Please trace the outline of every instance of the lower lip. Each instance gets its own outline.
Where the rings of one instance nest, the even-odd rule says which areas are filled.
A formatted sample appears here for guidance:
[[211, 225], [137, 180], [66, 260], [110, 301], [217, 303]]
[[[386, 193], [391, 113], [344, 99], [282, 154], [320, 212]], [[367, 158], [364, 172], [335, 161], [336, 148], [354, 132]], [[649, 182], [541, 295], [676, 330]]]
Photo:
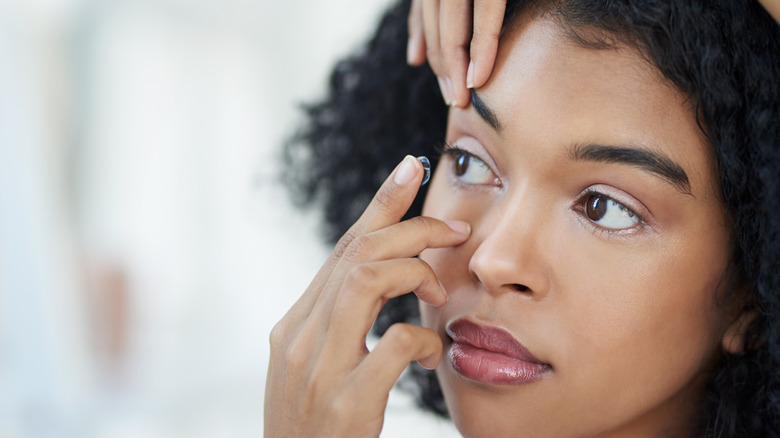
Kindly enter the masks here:
[[532, 382], [551, 372], [549, 365], [524, 361], [499, 353], [478, 348], [468, 344], [454, 342], [450, 347], [448, 357], [455, 371], [467, 378], [487, 384], [502, 385], [518, 385]]

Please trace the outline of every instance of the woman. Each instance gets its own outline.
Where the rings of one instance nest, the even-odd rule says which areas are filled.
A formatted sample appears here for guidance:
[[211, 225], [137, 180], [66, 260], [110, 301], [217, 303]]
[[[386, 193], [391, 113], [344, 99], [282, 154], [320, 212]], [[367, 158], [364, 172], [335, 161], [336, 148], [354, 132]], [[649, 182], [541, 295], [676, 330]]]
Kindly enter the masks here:
[[[768, 13], [751, 1], [621, 2], [509, 1], [494, 65], [486, 76], [483, 69], [467, 103], [450, 83], [421, 68], [404, 67], [407, 1], [388, 13], [365, 53], [339, 64], [332, 78], [330, 98], [310, 110], [310, 124], [289, 150], [304, 199], [324, 202], [328, 236], [344, 235], [308, 289], [273, 331], [265, 407], [266, 436], [379, 436], [388, 392], [410, 360], [436, 371], [437, 381], [415, 367], [412, 374], [422, 405], [450, 415], [463, 436], [631, 436], [778, 436], [780, 345], [780, 217], [780, 150], [780, 32]], [[442, 154], [426, 193], [415, 200], [424, 170], [416, 160], [408, 156], [391, 172], [390, 165], [405, 154], [435, 155], [439, 145]], [[364, 337], [378, 316], [379, 344], [368, 353]], [[466, 59], [448, 72], [468, 76]], [[438, 84], [452, 107], [447, 111], [436, 90]], [[390, 173], [369, 204], [370, 193]]]

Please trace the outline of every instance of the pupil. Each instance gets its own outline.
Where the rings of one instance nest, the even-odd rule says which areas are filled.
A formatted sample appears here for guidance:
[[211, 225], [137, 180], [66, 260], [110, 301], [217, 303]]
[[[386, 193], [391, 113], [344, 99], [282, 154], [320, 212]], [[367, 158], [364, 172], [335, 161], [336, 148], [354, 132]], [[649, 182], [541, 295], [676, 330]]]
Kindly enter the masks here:
[[603, 218], [606, 212], [607, 206], [607, 199], [600, 195], [592, 195], [587, 199], [586, 213], [589, 218], [594, 221], [597, 221]]
[[457, 176], [461, 176], [465, 174], [468, 168], [469, 160], [469, 156], [465, 154], [460, 154], [456, 156], [454, 166], [455, 164], [455, 173]]

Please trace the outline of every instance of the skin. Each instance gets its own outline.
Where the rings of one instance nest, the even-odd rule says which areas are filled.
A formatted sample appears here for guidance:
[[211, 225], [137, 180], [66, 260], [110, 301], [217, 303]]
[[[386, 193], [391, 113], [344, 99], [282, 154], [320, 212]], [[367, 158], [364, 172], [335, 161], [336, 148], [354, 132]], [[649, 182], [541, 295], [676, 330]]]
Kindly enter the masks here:
[[[469, 103], [469, 89], [478, 88], [487, 82], [494, 67], [506, 4], [506, 0], [412, 0], [408, 22], [409, 33], [407, 54], [408, 64], [416, 66], [423, 65], [427, 61], [439, 79], [440, 90], [445, 103], [451, 106], [465, 108]], [[774, 19], [780, 23], [780, 0], [759, 0], [762, 5]]]
[[[415, 198], [424, 172], [418, 161], [408, 156], [390, 175], [360, 219], [343, 236], [306, 291], [270, 333], [271, 350], [264, 404], [264, 437], [379, 437], [390, 389], [411, 360], [437, 369], [452, 417], [462, 433], [467, 437], [684, 436], [707, 378], [710, 365], [722, 348], [735, 354], [745, 347], [741, 332], [750, 315], [734, 315], [714, 303], [727, 263], [729, 231], [718, 193], [714, 162], [685, 97], [669, 87], [654, 68], [631, 50], [588, 50], [572, 44], [555, 24], [525, 16], [504, 34], [490, 79], [478, 92], [502, 128], [491, 128], [472, 106], [451, 109], [446, 139], [485, 161], [492, 173], [477, 173], [479, 183], [458, 181], [446, 156], [431, 183], [423, 217], [399, 222]], [[505, 386], [482, 384], [457, 375], [444, 354], [451, 344], [443, 329], [457, 317], [505, 329], [552, 369], [542, 379], [522, 385]], [[683, 188], [640, 166], [572, 158], [574, 146], [590, 143], [640, 148], [677, 164], [688, 176]], [[387, 299], [412, 291], [420, 298], [424, 328], [401, 323], [391, 327], [371, 352], [366, 349], [366, 334]], [[632, 208], [642, 219], [642, 224], [611, 232], [588, 220], [583, 209], [583, 189], [595, 189]]]
[[780, 0], [760, 0], [760, 2], [768, 12], [772, 15], [774, 19], [780, 23]]
[[270, 335], [270, 357], [264, 401], [264, 437], [378, 437], [381, 430], [389, 391], [411, 360], [431, 369], [440, 361], [442, 345], [438, 335], [429, 329], [406, 324], [393, 324], [370, 353], [366, 347], [366, 336], [379, 311], [388, 299], [413, 290], [420, 300], [433, 306], [445, 304], [447, 297], [431, 268], [416, 256], [424, 249], [458, 245], [468, 238], [470, 227], [467, 223], [422, 217], [399, 222], [414, 200], [423, 177], [422, 165], [410, 155], [404, 159], [385, 182], [361, 217], [340, 240], [332, 253], [299, 300], [275, 326]]
[[[468, 240], [459, 246], [425, 250], [420, 257], [432, 267], [450, 299], [444, 307], [421, 303], [423, 325], [437, 332], [445, 349], [437, 372], [453, 421], [466, 437], [526, 436], [531, 437], [633, 437], [686, 436], [713, 362], [723, 347], [739, 350], [734, 334], [739, 320], [716, 303], [728, 261], [730, 232], [718, 193], [717, 175], [710, 147], [702, 137], [689, 102], [637, 53], [629, 49], [594, 50], [575, 45], [556, 23], [525, 15], [512, 25], [502, 38], [492, 77], [479, 91], [479, 97], [494, 113], [502, 129], [491, 127], [472, 106], [451, 109], [446, 140], [484, 161], [490, 171], [471, 173], [468, 184], [454, 174], [452, 157], [446, 154], [435, 173], [424, 208], [423, 216], [468, 222], [473, 229]], [[451, 342], [445, 331], [446, 324], [460, 318], [505, 329], [539, 359], [551, 365], [553, 371], [538, 380], [523, 385], [495, 385], [469, 380], [456, 372], [446, 354]], [[689, 184], [684, 190], [658, 174], [634, 165], [571, 158], [574, 146], [592, 143], [640, 148], [671, 160], [686, 172]], [[610, 231], [586, 217], [581, 193], [591, 187], [630, 208], [641, 217], [641, 224]]]

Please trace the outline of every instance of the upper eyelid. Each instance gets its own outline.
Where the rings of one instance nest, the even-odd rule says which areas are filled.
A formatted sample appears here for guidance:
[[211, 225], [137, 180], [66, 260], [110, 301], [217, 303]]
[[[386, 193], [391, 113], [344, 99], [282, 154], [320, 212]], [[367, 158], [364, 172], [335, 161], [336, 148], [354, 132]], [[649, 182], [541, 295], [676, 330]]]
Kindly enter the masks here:
[[[639, 219], [638, 226], [648, 225], [648, 219], [653, 216], [648, 209], [639, 201], [633, 202], [625, 202], [621, 196], [616, 196], [608, 192], [598, 188], [601, 184], [593, 184], [583, 190], [576, 196], [575, 200], [576, 205], [582, 206], [589, 195], [596, 194], [603, 196], [621, 205], [631, 211]], [[467, 155], [482, 162], [496, 177], [500, 181], [498, 174], [491, 164], [474, 152], [458, 145], [457, 142], [443, 142], [438, 149], [441, 155], [451, 155], [457, 153], [462, 153]], [[610, 232], [618, 232], [627, 230], [610, 229], [594, 223], [595, 226]], [[633, 204], [639, 204], [638, 207]]]
[[494, 184], [489, 185], [500, 186], [502, 185], [501, 180], [491, 165], [484, 159], [475, 153], [457, 145], [457, 144], [444, 143], [441, 149], [441, 156], [448, 155], [454, 159], [455, 155], [460, 154], [467, 155], [471, 159], [479, 161], [490, 173], [492, 175]]
[[457, 153], [462, 153], [467, 155], [480, 161], [485, 164], [487, 168], [497, 176], [498, 174], [494, 168], [494, 166], [490, 164], [489, 160], [486, 160], [476, 153], [458, 145], [459, 144], [446, 142], [440, 147], [440, 154], [443, 155]]
[[[594, 195], [600, 195], [611, 200], [616, 203], [621, 205], [633, 213], [639, 220], [638, 225], [647, 224], [646, 215], [644, 209], [641, 211], [625, 202], [618, 199], [614, 196], [599, 190], [591, 186], [582, 191], [576, 199], [576, 205], [583, 206], [589, 196]], [[620, 230], [612, 230], [616, 232]]]

